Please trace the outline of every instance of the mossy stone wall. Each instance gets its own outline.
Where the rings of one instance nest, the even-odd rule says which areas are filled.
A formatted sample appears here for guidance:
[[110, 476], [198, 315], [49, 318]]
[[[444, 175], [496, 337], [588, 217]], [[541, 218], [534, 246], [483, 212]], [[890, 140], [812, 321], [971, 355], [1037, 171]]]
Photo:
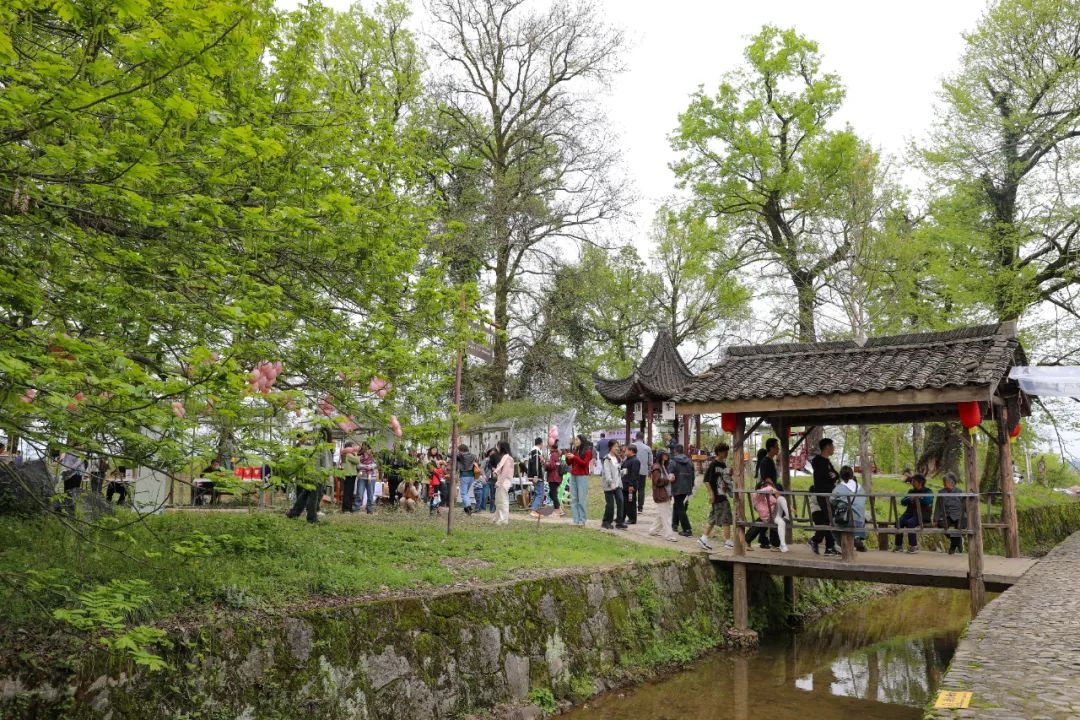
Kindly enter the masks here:
[[171, 669], [152, 673], [91, 648], [64, 667], [42, 667], [28, 659], [0, 680], [0, 717], [223, 719], [228, 718], [413, 719], [452, 718], [507, 702], [524, 701], [533, 688], [547, 688], [556, 699], [582, 699], [642, 668], [682, 662], [723, 644], [730, 619], [730, 583], [706, 558], [688, 558], [587, 572], [569, 572], [543, 578], [411, 597], [396, 597], [326, 609], [208, 625], [173, 635], [174, 649], [164, 652]]

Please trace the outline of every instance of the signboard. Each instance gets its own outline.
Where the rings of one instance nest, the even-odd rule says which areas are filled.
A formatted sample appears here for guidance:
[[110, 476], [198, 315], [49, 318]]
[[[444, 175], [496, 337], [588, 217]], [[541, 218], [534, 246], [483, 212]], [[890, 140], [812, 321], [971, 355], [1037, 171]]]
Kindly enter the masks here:
[[644, 404], [640, 402], [634, 404], [634, 422], [641, 422], [644, 418]]
[[662, 404], [662, 419], [665, 421], [672, 421], [676, 419], [676, 404], [672, 401], [664, 401]]
[[493, 359], [493, 349], [495, 338], [495, 326], [490, 324], [472, 321], [470, 324], [470, 331], [483, 335], [483, 339], [479, 341], [469, 341], [466, 347], [466, 354], [471, 357], [483, 363], [490, 363]]
[[968, 708], [972, 697], [972, 692], [954, 691], [941, 691], [936, 700], [934, 707], [936, 709], [963, 709]]

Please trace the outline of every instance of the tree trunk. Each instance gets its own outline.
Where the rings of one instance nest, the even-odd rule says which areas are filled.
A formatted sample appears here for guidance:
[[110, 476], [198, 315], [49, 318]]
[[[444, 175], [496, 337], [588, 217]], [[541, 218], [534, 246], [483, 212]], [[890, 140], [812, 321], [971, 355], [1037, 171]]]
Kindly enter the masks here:
[[494, 293], [494, 318], [495, 330], [493, 346], [493, 357], [489, 370], [489, 393], [492, 403], [502, 402], [506, 396], [506, 381], [509, 365], [507, 343], [509, 327], [509, 297], [511, 278], [508, 277], [509, 265], [509, 241], [499, 252], [496, 265]]
[[864, 489], [867, 493], [872, 492], [872, 465], [870, 457], [869, 436], [869, 427], [864, 424], [859, 426], [858, 430], [859, 440], [859, 459], [861, 468], [862, 482]]
[[985, 493], [998, 492], [1000, 489], [1000, 471], [999, 467], [1000, 455], [998, 446], [996, 442], [988, 442], [986, 445], [986, 450], [979, 488], [980, 493]]
[[914, 423], [912, 426], [912, 448], [913, 452], [912, 457], [917, 460], [921, 455], [924, 444], [924, 426], [920, 423]]
[[916, 464], [916, 471], [927, 476], [938, 475], [950, 470], [960, 478], [960, 465], [962, 454], [962, 442], [959, 432], [966, 432], [955, 423], [950, 422], [942, 424], [931, 424], [926, 432], [925, 449]]

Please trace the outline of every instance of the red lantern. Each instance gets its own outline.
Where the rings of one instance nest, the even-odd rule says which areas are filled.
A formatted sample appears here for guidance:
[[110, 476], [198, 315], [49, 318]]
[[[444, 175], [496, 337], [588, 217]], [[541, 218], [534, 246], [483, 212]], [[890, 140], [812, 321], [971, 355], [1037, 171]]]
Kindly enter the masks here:
[[723, 431], [729, 433], [734, 433], [737, 425], [738, 415], [734, 413], [723, 413], [721, 417], [721, 426]]
[[1021, 423], [1018, 421], [1014, 428], [1009, 432], [1009, 437], [1015, 439], [1020, 435], [1021, 431]]
[[971, 429], [980, 425], [982, 421], [980, 404], [976, 401], [969, 401], [957, 403], [957, 408], [960, 420], [964, 428]]

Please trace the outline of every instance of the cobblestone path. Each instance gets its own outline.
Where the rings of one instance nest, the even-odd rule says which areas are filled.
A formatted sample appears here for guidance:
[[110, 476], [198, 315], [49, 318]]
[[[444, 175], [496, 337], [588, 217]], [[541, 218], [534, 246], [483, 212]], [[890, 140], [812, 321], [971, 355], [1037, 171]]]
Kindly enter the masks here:
[[1040, 720], [1075, 720], [1080, 717], [1080, 555], [1080, 533], [1076, 533], [1056, 548], [1024, 575], [1018, 583], [987, 606], [969, 626], [941, 686], [941, 690], [967, 690], [973, 693], [971, 708], [960, 710], [931, 710], [929, 717], [942, 720], [958, 720], [962, 718]]

